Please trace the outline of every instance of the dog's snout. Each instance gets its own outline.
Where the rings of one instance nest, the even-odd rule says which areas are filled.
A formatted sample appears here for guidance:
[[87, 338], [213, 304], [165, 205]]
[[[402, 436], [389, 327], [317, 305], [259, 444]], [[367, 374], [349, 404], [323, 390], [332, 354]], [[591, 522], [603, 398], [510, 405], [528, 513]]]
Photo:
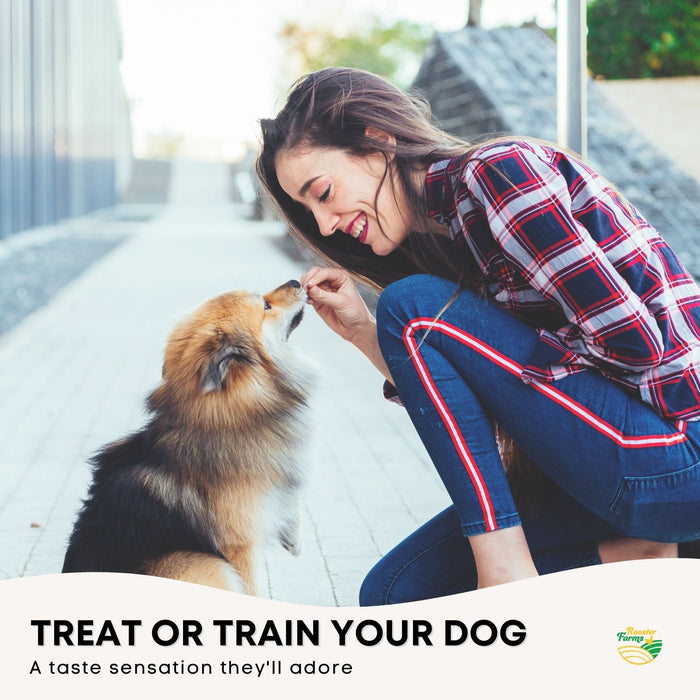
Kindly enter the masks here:
[[287, 282], [283, 285], [281, 286], [286, 287], [300, 288], [300, 282], [296, 280], [292, 279]]

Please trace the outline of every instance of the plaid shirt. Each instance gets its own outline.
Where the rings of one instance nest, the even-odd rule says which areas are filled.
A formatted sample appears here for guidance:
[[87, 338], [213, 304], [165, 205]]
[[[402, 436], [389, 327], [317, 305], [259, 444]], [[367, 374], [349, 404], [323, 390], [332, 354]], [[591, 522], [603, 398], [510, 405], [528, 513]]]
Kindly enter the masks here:
[[593, 366], [613, 381], [635, 390], [664, 417], [689, 420], [700, 420], [700, 290], [672, 250], [649, 223], [600, 176], [572, 156], [549, 146], [523, 140], [485, 145], [468, 156], [434, 163], [427, 173], [425, 192], [431, 216], [449, 227], [452, 237], [463, 250], [469, 278], [467, 284], [538, 329], [540, 341], [522, 375], [523, 381], [552, 381]]

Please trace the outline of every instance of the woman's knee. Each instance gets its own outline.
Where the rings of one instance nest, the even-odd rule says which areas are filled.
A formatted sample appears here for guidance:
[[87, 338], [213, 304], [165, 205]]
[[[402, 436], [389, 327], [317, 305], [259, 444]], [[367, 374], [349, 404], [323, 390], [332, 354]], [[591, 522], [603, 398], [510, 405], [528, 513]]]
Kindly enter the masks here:
[[427, 300], [433, 300], [437, 297], [449, 297], [455, 290], [455, 285], [447, 280], [429, 274], [414, 274], [392, 283], [382, 291], [377, 304], [377, 319], [379, 323], [415, 313], [424, 305]]
[[417, 318], [432, 318], [437, 316], [454, 295], [457, 290], [455, 283], [442, 278], [426, 274], [415, 274], [397, 281], [387, 286], [379, 297], [376, 310], [377, 328], [381, 347], [385, 339], [391, 336], [401, 338], [406, 324]]
[[396, 556], [399, 550], [395, 549], [377, 562], [364, 578], [359, 591], [359, 605], [363, 607], [385, 605], [408, 602], [431, 596], [417, 594], [413, 589], [412, 567], [407, 562], [403, 562]]
[[359, 593], [359, 605], [363, 607], [368, 606], [387, 605], [388, 580], [384, 569], [382, 559], [368, 572], [361, 585]]

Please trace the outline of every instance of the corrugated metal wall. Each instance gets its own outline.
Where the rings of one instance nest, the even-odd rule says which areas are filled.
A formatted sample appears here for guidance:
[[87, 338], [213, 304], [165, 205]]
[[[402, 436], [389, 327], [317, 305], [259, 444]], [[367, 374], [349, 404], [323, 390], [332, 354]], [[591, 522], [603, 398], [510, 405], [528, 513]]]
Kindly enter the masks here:
[[128, 110], [119, 71], [121, 39], [116, 0], [0, 0], [0, 238], [14, 232], [76, 216], [116, 203], [131, 159], [131, 147]]

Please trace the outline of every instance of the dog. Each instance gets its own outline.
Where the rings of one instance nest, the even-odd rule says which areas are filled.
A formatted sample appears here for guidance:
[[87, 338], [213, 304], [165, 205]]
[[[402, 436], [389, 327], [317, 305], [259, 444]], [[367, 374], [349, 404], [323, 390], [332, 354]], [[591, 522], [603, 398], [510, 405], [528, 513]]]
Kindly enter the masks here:
[[161, 384], [146, 398], [149, 419], [145, 427], [119, 441], [104, 446], [92, 459], [92, 481], [69, 540], [62, 572], [100, 571], [145, 574], [182, 580], [255, 595], [256, 552], [270, 531], [294, 555], [298, 554], [299, 503], [303, 478], [299, 453], [305, 442], [309, 393], [314, 377], [313, 368], [287, 344], [288, 337], [301, 321], [307, 296], [297, 281], [291, 280], [265, 295], [235, 290], [207, 301], [173, 330], [165, 350]]

